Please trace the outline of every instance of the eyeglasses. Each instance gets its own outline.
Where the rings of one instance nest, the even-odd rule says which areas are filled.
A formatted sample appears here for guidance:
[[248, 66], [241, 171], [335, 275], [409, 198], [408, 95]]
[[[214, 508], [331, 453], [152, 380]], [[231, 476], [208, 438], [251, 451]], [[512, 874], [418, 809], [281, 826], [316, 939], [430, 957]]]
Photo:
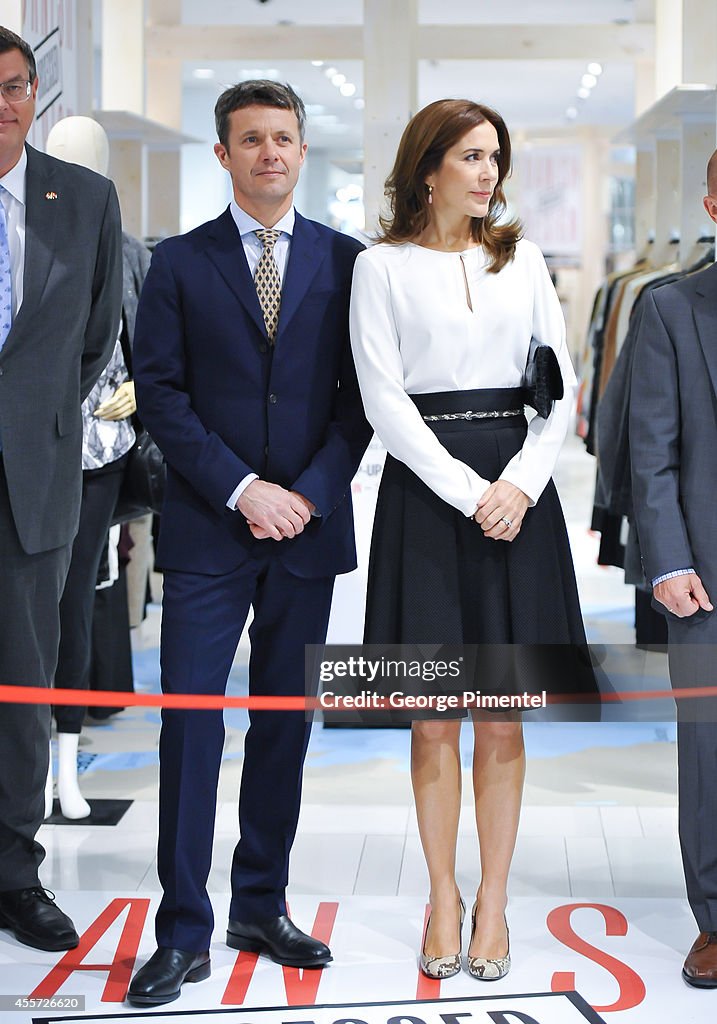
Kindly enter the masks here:
[[21, 103], [27, 101], [30, 97], [32, 90], [32, 83], [28, 80], [15, 80], [8, 82], [0, 83], [0, 92], [6, 101], [10, 103]]

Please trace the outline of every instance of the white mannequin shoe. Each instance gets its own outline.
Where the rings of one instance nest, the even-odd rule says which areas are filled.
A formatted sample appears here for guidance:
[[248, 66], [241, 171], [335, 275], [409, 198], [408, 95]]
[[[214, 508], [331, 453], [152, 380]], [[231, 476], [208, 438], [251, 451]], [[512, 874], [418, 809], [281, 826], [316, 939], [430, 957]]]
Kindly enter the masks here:
[[79, 735], [72, 733], [58, 733], [58, 768], [57, 789], [62, 813], [64, 817], [72, 820], [84, 818], [90, 815], [91, 807], [82, 796], [78, 785], [77, 756]]

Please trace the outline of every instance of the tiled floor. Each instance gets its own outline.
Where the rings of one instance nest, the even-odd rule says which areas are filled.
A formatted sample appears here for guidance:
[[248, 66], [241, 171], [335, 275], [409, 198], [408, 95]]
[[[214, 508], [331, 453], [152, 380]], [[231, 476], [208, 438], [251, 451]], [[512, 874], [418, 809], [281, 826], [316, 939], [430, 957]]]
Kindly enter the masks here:
[[[519, 917], [525, 922], [531, 901], [599, 904], [603, 901], [653, 901], [657, 914], [678, 921], [668, 967], [679, 986], [680, 951], [693, 931], [685, 897], [677, 836], [674, 725], [648, 722], [585, 725], [526, 724], [528, 772], [523, 813], [509, 890]], [[291, 864], [290, 896], [300, 907], [313, 901], [339, 899], [342, 906], [360, 907], [351, 948], [371, 951], [358, 920], [368, 921], [371, 909], [389, 916], [403, 899], [417, 918], [410, 930], [410, 942], [417, 936], [428, 883], [412, 803], [408, 765], [408, 730], [325, 730], [315, 726], [306, 767], [303, 808]], [[84, 891], [153, 895], [158, 892], [155, 859], [158, 713], [132, 707], [101, 726], [88, 726], [82, 734], [82, 790], [87, 797], [129, 797], [135, 801], [117, 828], [92, 827], [84, 824], [44, 826], [39, 837], [47, 849], [42, 881], [63, 894]], [[557, 479], [566, 512], [586, 620], [591, 638], [607, 644], [632, 644], [632, 590], [623, 585], [620, 571], [595, 566], [598, 539], [588, 533], [594, 466], [577, 441], [570, 442], [561, 460]], [[246, 716], [240, 710], [227, 715], [229, 728], [221, 779], [210, 889], [221, 903], [229, 889], [229, 866], [237, 832], [236, 797]], [[463, 729], [462, 750], [465, 781], [458, 847], [458, 880], [468, 900], [478, 880], [478, 853], [470, 794], [470, 730]], [[158, 611], [154, 610], [136, 638], [137, 688], [156, 689]], [[232, 680], [239, 692], [245, 683], [246, 645], [241, 644]], [[651, 655], [648, 671], [664, 678], [664, 655]], [[0, 972], [13, 961], [0, 931]], [[638, 1020], [627, 1014], [613, 1013], [612, 1020]], [[684, 1020], [709, 1021], [700, 1011]], [[653, 911], [640, 910], [642, 927]]]

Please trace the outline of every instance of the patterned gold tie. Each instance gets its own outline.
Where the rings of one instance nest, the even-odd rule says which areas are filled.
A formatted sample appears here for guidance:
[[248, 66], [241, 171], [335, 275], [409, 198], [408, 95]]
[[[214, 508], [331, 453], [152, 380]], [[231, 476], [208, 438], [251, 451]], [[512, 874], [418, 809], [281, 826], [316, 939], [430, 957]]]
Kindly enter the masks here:
[[275, 244], [280, 236], [281, 232], [272, 228], [254, 231], [264, 247], [254, 275], [255, 286], [262, 310], [269, 342], [273, 345], [275, 340], [279, 316], [281, 297], [281, 281], [277, 264], [273, 252]]

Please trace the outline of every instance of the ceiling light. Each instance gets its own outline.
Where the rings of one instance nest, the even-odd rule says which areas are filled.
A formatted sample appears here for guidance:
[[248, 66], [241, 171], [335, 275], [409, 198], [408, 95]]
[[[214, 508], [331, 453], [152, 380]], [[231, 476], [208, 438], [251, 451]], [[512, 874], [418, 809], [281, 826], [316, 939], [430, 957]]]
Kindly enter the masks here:
[[351, 183], [337, 189], [335, 194], [340, 203], [345, 203], [354, 202], [363, 199], [363, 188], [357, 184]]
[[591, 89], [597, 84], [597, 79], [593, 74], [587, 73], [582, 76], [581, 81], [581, 85], [586, 88]]
[[195, 68], [192, 73], [194, 78], [202, 80], [212, 79], [215, 75], [215, 71], [210, 68]]
[[567, 119], [572, 120], [576, 118], [578, 114], [578, 110], [574, 106], [570, 106], [565, 110], [565, 115]]
[[347, 80], [345, 75], [338, 72], [331, 77], [331, 82], [337, 87], [342, 86]]
[[359, 110], [363, 110], [365, 106], [365, 100], [361, 97], [357, 97], [354, 101], [354, 107]]
[[332, 66], [324, 69], [324, 73], [327, 78], [331, 79], [334, 75], [338, 73], [338, 69]]
[[321, 67], [324, 65], [324, 61], [320, 60], [313, 60], [312, 62], [311, 60], [311, 65], [315, 67]]
[[347, 82], [340, 86], [340, 91], [343, 96], [350, 97], [354, 95], [357, 91], [356, 87], [353, 83]]
[[596, 62], [592, 62], [588, 64], [587, 69], [589, 73], [595, 76], [601, 75], [603, 70], [602, 65]]
[[587, 99], [591, 93], [589, 89], [584, 87], [580, 87], [577, 91], [577, 96], [581, 99]]

